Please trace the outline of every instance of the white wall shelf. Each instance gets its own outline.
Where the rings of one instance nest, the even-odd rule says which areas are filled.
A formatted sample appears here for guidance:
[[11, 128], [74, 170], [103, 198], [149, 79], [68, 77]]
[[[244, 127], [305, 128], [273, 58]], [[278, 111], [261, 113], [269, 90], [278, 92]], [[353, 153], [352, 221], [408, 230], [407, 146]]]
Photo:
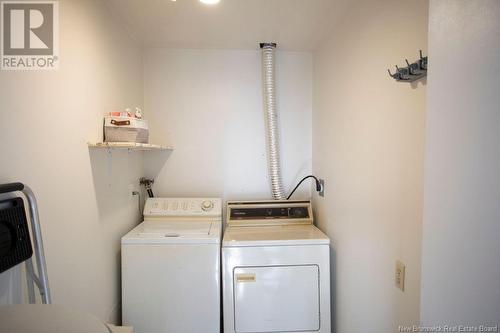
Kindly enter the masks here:
[[137, 151], [167, 150], [171, 150], [175, 149], [171, 146], [152, 144], [135, 143], [129, 142], [99, 142], [97, 143], [88, 143], [88, 148], [107, 149], [125, 149]]

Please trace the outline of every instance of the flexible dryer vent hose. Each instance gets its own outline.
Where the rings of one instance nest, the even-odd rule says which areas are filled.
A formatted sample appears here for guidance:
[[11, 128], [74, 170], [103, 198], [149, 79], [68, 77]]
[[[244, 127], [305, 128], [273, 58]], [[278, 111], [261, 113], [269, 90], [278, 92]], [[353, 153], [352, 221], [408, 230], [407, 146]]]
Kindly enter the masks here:
[[267, 142], [268, 172], [271, 185], [272, 196], [276, 200], [282, 200], [286, 198], [283, 187], [281, 175], [280, 156], [279, 140], [278, 117], [276, 106], [275, 75], [275, 53], [276, 43], [261, 43], [260, 46], [262, 50], [263, 81], [266, 127], [267, 134], [266, 138]]

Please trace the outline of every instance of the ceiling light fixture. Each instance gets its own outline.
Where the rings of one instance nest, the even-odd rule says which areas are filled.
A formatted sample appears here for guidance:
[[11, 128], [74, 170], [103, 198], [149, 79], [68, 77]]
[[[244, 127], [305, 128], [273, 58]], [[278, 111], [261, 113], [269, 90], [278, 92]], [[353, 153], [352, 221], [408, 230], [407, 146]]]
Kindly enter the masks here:
[[205, 4], [212, 5], [216, 4], [220, 2], [220, 0], [198, 0], [201, 2]]

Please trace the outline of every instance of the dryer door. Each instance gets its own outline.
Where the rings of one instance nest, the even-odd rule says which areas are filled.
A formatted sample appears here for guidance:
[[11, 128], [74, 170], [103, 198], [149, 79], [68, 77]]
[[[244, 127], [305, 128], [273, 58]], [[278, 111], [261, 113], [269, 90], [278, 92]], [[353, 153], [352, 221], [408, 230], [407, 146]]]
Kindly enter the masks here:
[[239, 333], [262, 332], [313, 331], [320, 330], [319, 266], [315, 265], [299, 265], [296, 266], [236, 267], [233, 272], [235, 331]]

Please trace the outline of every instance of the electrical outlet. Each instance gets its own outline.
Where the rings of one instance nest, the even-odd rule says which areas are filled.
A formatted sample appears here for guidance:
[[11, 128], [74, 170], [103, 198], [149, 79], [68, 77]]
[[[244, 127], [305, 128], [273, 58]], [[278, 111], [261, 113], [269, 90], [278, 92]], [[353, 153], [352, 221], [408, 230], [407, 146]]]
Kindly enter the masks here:
[[130, 195], [131, 199], [134, 195], [133, 193], [136, 189], [136, 188], [135, 184], [131, 183], [128, 186], [129, 197]]
[[405, 267], [404, 263], [400, 262], [401, 261], [396, 261], [395, 280], [395, 284], [397, 288], [404, 292], [405, 280]]
[[325, 181], [323, 179], [319, 179], [319, 182], [321, 186], [321, 189], [319, 193], [319, 196], [324, 197], [325, 191]]

